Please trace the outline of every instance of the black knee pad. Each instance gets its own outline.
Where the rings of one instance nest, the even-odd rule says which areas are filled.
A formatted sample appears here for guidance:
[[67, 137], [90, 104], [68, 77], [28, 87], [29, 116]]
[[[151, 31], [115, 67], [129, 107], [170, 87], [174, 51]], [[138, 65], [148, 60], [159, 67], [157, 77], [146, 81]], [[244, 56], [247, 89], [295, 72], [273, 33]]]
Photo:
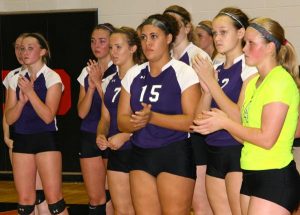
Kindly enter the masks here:
[[110, 201], [111, 199], [111, 198], [109, 190], [105, 190], [106, 198], [106, 202]]
[[106, 215], [106, 204], [98, 205], [94, 206], [90, 204], [89, 205], [89, 215]]
[[45, 197], [44, 192], [43, 190], [36, 190], [36, 200], [35, 205], [38, 205], [45, 201]]
[[60, 213], [64, 211], [66, 206], [65, 207], [65, 203], [64, 199], [62, 199], [57, 202], [52, 204], [48, 204], [49, 212], [50, 210], [51, 214], [54, 214], [55, 215]]
[[18, 214], [23, 215], [27, 215], [31, 214], [34, 210], [35, 205], [24, 205], [18, 204], [17, 208], [18, 212]]

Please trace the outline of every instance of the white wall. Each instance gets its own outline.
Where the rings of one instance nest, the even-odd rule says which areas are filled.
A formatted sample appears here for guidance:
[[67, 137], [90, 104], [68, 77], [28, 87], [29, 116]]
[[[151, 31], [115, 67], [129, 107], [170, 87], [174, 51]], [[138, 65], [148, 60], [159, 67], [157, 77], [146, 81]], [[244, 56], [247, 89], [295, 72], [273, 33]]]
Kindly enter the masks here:
[[212, 19], [221, 8], [229, 6], [234, 6], [243, 9], [248, 15], [250, 17], [264, 16], [273, 18], [283, 25], [286, 31], [286, 37], [295, 47], [299, 57], [300, 53], [300, 41], [298, 38], [300, 34], [300, 0], [171, 0], [113, 0], [0, 0], [0, 13], [6, 13], [38, 11], [60, 10], [79, 9], [98, 8], [99, 12], [99, 22], [110, 22], [117, 26], [128, 25], [126, 26], [136, 27], [147, 16], [154, 13], [161, 13], [168, 6], [174, 4], [181, 5], [191, 12], [195, 24], [202, 19]]

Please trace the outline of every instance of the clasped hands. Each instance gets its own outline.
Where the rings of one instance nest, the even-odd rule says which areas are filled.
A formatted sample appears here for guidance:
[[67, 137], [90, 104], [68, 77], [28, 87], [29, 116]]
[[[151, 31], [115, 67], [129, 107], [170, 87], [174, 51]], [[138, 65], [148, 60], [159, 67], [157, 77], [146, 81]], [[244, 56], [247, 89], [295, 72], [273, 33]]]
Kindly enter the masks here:
[[190, 129], [195, 132], [200, 133], [204, 135], [206, 135], [225, 128], [224, 127], [224, 126], [226, 122], [229, 118], [228, 117], [224, 112], [219, 109], [215, 108], [213, 108], [209, 111], [203, 111], [200, 115], [199, 113], [193, 121], [194, 124], [190, 126]]
[[28, 100], [28, 95], [34, 90], [33, 83], [34, 81], [27, 78], [20, 74], [18, 78], [18, 84], [17, 84], [20, 89], [19, 94], [19, 101], [23, 104], [25, 104]]
[[[151, 117], [151, 104], [141, 103], [142, 107], [141, 111], [136, 111], [135, 113], [130, 116], [130, 123], [132, 123], [134, 130], [138, 130], [145, 127], [149, 122]], [[126, 140], [126, 136], [123, 135], [129, 135], [125, 133], [119, 133], [115, 135], [114, 135], [107, 139], [104, 135], [98, 135], [96, 139], [96, 142], [98, 146], [101, 150], [105, 150], [107, 148], [111, 148], [112, 150], [116, 150], [120, 148], [124, 143]]]
[[210, 59], [202, 57], [201, 55], [197, 55], [193, 58], [192, 62], [192, 66], [196, 73], [197, 73], [201, 87], [204, 92], [209, 93], [209, 88], [210, 82], [218, 80], [217, 79], [217, 72], [216, 72]]
[[93, 60], [89, 60], [87, 63], [87, 70], [89, 75], [88, 78], [89, 83], [89, 87], [95, 89], [97, 85], [100, 85], [102, 81], [102, 78], [104, 74], [104, 72], [100, 65], [99, 65], [97, 61]]

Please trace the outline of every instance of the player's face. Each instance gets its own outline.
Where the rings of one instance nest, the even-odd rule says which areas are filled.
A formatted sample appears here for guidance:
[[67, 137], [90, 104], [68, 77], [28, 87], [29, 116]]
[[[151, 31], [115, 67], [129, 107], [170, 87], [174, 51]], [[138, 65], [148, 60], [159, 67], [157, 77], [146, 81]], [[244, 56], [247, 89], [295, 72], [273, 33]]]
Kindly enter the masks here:
[[94, 55], [97, 59], [101, 59], [107, 57], [105, 56], [109, 55], [109, 39], [110, 35], [109, 32], [103, 29], [98, 29], [94, 30], [91, 36], [91, 48]]
[[244, 29], [236, 29], [231, 18], [225, 15], [224, 16], [220, 16], [214, 19], [212, 24], [213, 30], [213, 34], [215, 45], [216, 48], [219, 53], [225, 54], [229, 53], [239, 47], [241, 43], [241, 41], [244, 35]]
[[263, 39], [262, 35], [253, 28], [252, 27], [248, 27], [246, 31], [244, 39], [245, 43], [245, 45], [243, 49], [245, 56], [246, 64], [250, 66], [258, 66], [263, 63], [266, 58], [267, 54], [267, 49], [268, 43]]
[[166, 35], [164, 31], [160, 29], [160, 28], [150, 24], [148, 25], [143, 26], [141, 34], [141, 43], [144, 54], [148, 61], [156, 61], [161, 59], [163, 55], [168, 55], [169, 51], [169, 44], [171, 43], [172, 37], [169, 33], [169, 35]]
[[121, 66], [127, 63], [128, 62], [134, 60], [132, 59], [133, 57], [134, 47], [130, 47], [128, 43], [128, 40], [126, 35], [121, 33], [115, 33], [110, 36], [110, 52], [111, 58], [114, 64], [118, 66]]
[[15, 55], [18, 61], [21, 65], [23, 65], [23, 61], [21, 55], [21, 45], [23, 38], [24, 37], [18, 37], [15, 42], [15, 48], [14, 46], [15, 50]]
[[209, 33], [203, 29], [199, 27], [198, 26], [195, 30], [195, 32], [198, 38], [198, 42], [199, 46], [201, 49], [205, 50], [212, 45], [213, 41], [213, 39], [211, 35], [209, 35]]
[[46, 53], [46, 49], [42, 49], [37, 39], [33, 37], [26, 37], [22, 40], [21, 47], [21, 57], [25, 65], [29, 65], [29, 66], [41, 61], [42, 63], [42, 58]]

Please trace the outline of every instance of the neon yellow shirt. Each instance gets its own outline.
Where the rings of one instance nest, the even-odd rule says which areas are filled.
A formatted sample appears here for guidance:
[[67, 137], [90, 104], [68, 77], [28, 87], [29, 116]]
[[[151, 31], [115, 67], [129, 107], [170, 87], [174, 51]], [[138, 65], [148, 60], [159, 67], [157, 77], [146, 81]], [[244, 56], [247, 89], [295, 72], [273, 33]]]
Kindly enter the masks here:
[[264, 105], [274, 102], [280, 102], [288, 105], [289, 107], [281, 132], [276, 142], [270, 150], [264, 149], [249, 142], [245, 141], [241, 156], [241, 168], [247, 170], [255, 170], [278, 169], [286, 166], [293, 160], [292, 149], [293, 141], [298, 119], [299, 92], [295, 82], [289, 73], [281, 66], [277, 66], [271, 70], [271, 71], [265, 78], [258, 88], [256, 88], [256, 83], [259, 77], [257, 76], [250, 80], [246, 88], [244, 103], [242, 109], [242, 122], [245, 127], [261, 128], [261, 118]]

